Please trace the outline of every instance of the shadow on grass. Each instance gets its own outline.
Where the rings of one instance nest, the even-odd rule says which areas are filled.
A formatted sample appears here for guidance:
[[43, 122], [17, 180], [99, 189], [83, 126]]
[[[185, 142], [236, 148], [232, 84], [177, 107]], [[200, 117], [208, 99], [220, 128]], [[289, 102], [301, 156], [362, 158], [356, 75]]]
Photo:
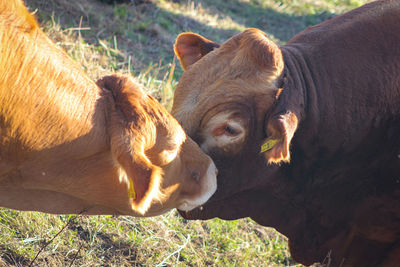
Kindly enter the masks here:
[[221, 18], [228, 17], [241, 26], [240, 30], [236, 24], [229, 25], [223, 29], [211, 26], [187, 15], [177, 14], [159, 7], [155, 1], [137, 5], [108, 5], [96, 0], [79, 1], [53, 0], [49, 1], [35, 0], [25, 0], [27, 6], [32, 10], [38, 10], [37, 15], [40, 21], [48, 21], [52, 19], [59, 23], [64, 28], [78, 27], [91, 29], [79, 31], [81, 35], [87, 43], [99, 46], [99, 40], [106, 40], [112, 44], [114, 35], [118, 41], [118, 48], [127, 54], [131, 55], [135, 60], [144, 63], [137, 66], [136, 72], [145, 68], [150, 64], [161, 60], [165, 64], [173, 61], [173, 46], [176, 36], [180, 33], [186, 31], [192, 31], [203, 35], [210, 39], [220, 43], [226, 40], [246, 27], [256, 27], [272, 35], [278, 42], [283, 43], [290, 39], [295, 34], [310, 25], [316, 24], [333, 16], [332, 14], [326, 11], [316, 14], [297, 16], [285, 13], [285, 9], [274, 10], [270, 8], [262, 8], [251, 2], [244, 2], [236, 0], [228, 1], [215, 1], [209, 0], [193, 1], [194, 5], [198, 5], [212, 16], [217, 16]]
[[7, 265], [8, 266], [27, 266], [30, 262], [30, 260], [18, 254], [17, 252], [13, 251], [2, 245], [0, 245], [0, 266], [2, 266], [1, 264], [1, 260], [3, 260]]
[[[115, 257], [119, 257], [123, 256], [125, 262], [133, 265], [131, 266], [135, 266], [140, 263], [137, 260], [137, 249], [133, 243], [125, 240], [118, 239], [116, 234], [109, 234], [101, 232], [97, 232], [96, 235], [96, 239], [98, 243], [97, 247], [101, 248], [101, 254], [103, 258], [103, 265], [112, 265]], [[90, 231], [78, 223], [72, 223], [68, 228], [76, 233], [80, 240], [76, 240], [75, 242], [79, 242], [85, 245], [86, 244], [90, 243], [91, 234]], [[90, 248], [85, 248], [82, 250], [86, 250]]]
[[311, 25], [315, 25], [335, 16], [336, 15], [326, 10], [321, 10], [316, 13], [312, 13], [305, 15], [294, 15], [289, 13], [288, 8], [279, 8], [275, 9], [263, 7], [255, 1], [239, 1], [237, 0], [225, 1], [202, 0], [204, 6], [211, 10], [214, 10], [215, 14], [224, 14], [238, 23], [243, 25], [247, 28], [252, 27], [258, 28], [272, 35], [281, 42], [285, 42], [302, 30]]

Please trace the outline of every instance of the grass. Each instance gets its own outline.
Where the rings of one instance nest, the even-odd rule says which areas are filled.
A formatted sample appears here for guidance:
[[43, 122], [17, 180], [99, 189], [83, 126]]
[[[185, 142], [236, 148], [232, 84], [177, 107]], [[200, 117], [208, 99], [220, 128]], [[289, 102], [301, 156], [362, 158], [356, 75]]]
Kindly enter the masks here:
[[247, 219], [230, 222], [215, 219], [208, 222], [195, 221], [187, 222], [173, 211], [159, 217], [142, 219], [129, 217], [85, 216], [52, 215], [35, 212], [21, 212], [3, 209], [0, 214], [0, 266], [15, 265], [27, 266], [42, 247], [67, 225], [65, 229], [41, 252], [35, 262], [35, 266], [68, 266], [72, 263], [76, 266], [97, 266], [101, 265], [112, 266], [164, 266], [171, 265], [192, 266], [245, 265], [250, 266], [290, 264], [285, 238], [273, 230], [262, 227]]
[[[85, 70], [93, 80], [111, 72], [132, 73], [148, 92], [157, 97], [167, 108], [171, 107], [173, 92], [182, 71], [173, 54], [173, 44], [176, 36], [182, 31], [194, 31], [220, 43], [248, 27], [256, 27], [266, 31], [274, 41], [283, 44], [295, 34], [305, 28], [363, 4], [366, 0], [230, 0], [204, 0], [200, 1], [172, 0], [135, 1], [131, 4], [108, 5], [96, 0], [81, 1], [77, 0], [24, 0], [30, 10], [35, 11], [43, 29], [57, 45], [65, 49]], [[174, 210], [160, 217], [142, 219], [129, 217], [52, 215], [35, 212], [21, 212], [0, 208], [0, 266], [28, 266], [43, 247], [32, 266], [248, 266], [298, 266], [290, 258], [286, 238], [271, 228], [263, 227], [248, 219], [225, 221], [217, 219], [206, 221], [185, 221]]]

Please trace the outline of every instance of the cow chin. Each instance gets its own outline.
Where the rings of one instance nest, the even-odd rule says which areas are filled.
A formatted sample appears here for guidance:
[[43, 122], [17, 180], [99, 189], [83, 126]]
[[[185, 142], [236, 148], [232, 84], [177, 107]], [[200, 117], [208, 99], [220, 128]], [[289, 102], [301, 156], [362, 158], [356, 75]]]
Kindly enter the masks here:
[[203, 205], [192, 210], [188, 211], [184, 211], [178, 210], [180, 215], [184, 218], [188, 220], [195, 220], [199, 219], [202, 220], [206, 220], [214, 218], [219, 218], [225, 220], [233, 220], [237, 219], [251, 216], [251, 213], [249, 212], [248, 203], [245, 199], [246, 199], [247, 192], [242, 192], [244, 193], [239, 193], [224, 199], [216, 200], [213, 196], [209, 201]]
[[224, 208], [225, 207], [224, 202], [218, 202], [216, 203], [206, 204], [200, 207], [194, 209], [190, 211], [184, 211], [178, 210], [180, 215], [184, 218], [188, 220], [206, 220], [214, 218], [218, 218], [226, 220], [232, 220], [240, 218], [235, 213], [230, 210], [226, 213], [223, 211], [228, 209]]

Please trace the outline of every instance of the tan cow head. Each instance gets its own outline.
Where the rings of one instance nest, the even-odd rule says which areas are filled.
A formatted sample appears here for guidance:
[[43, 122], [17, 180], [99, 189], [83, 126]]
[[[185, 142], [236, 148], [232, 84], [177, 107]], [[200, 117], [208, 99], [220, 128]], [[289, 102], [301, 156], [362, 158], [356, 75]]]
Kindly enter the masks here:
[[176, 207], [184, 211], [190, 210], [204, 203], [216, 191], [216, 169], [214, 164], [185, 133], [178, 123], [161, 105], [155, 98], [143, 92], [135, 82], [129, 76], [112, 75], [101, 78], [97, 83], [101, 87], [111, 91], [113, 107], [111, 107], [110, 121], [111, 151], [115, 161], [120, 169], [120, 179], [128, 179], [130, 184], [129, 194], [132, 199], [132, 208], [140, 213], [153, 216], [161, 213], [168, 209]]
[[269, 163], [290, 160], [289, 145], [297, 125], [297, 118], [293, 113], [277, 114], [270, 114], [270, 109], [281, 91], [277, 87], [276, 80], [281, 74], [283, 67], [282, 55], [279, 47], [274, 43], [261, 31], [257, 29], [249, 29], [230, 39], [221, 46], [194, 33], [183, 33], [178, 36], [175, 46], [175, 51], [185, 71], [175, 92], [174, 103], [172, 112], [185, 129], [200, 145], [203, 150], [207, 152], [213, 151], [230, 156], [241, 152], [249, 139], [264, 153]]

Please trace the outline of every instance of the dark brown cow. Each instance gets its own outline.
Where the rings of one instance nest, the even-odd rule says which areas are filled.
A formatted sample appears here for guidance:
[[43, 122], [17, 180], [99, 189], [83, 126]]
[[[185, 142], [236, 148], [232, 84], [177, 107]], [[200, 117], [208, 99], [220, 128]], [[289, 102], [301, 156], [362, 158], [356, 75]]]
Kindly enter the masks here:
[[107, 76], [98, 81], [98, 86], [87, 77], [77, 64], [51, 42], [39, 28], [34, 18], [26, 9], [21, 1], [8, 0], [0, 2], [0, 206], [22, 210], [33, 210], [54, 213], [114, 214], [140, 216], [154, 216], [173, 208], [189, 210], [204, 203], [216, 191], [216, 170], [214, 164], [186, 134], [174, 118], [152, 97], [144, 93], [130, 77], [118, 75]]
[[264, 33], [256, 29], [249, 29], [233, 37], [220, 46], [196, 34], [184, 33], [177, 38], [175, 50], [185, 70], [176, 90], [173, 113], [187, 132], [214, 160], [219, 171], [217, 192], [203, 208], [184, 214], [188, 219], [217, 217], [231, 219], [249, 216], [262, 225], [274, 227], [287, 236], [293, 258], [306, 265], [324, 261], [332, 266], [400, 266], [400, 1], [377, 1], [299, 33], [281, 48], [268, 39]]

